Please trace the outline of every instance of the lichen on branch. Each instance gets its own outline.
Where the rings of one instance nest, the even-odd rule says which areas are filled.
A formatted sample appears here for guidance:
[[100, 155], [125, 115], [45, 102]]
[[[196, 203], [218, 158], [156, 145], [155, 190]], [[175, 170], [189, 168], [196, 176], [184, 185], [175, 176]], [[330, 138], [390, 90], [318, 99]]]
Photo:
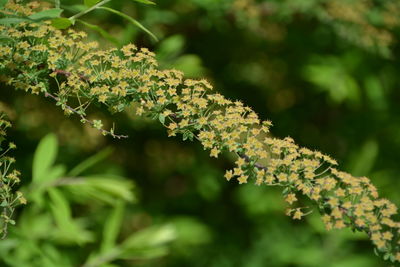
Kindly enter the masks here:
[[[370, 238], [379, 252], [392, 261], [400, 261], [399, 223], [391, 217], [397, 213], [396, 205], [385, 199], [378, 198], [377, 190], [367, 177], [355, 177], [337, 169], [335, 160], [319, 152], [299, 147], [291, 138], [279, 139], [270, 136], [271, 121], [261, 120], [253, 110], [239, 101], [231, 101], [213, 90], [212, 86], [205, 80], [184, 79], [183, 73], [175, 70], [159, 70], [154, 54], [145, 48], [138, 49], [135, 45], [129, 44], [120, 49], [99, 50], [94, 42], [84, 42], [85, 33], [68, 30], [63, 32], [55, 29], [47, 23], [21, 23], [10, 26], [0, 26], [0, 35], [7, 37], [0, 45], [0, 65], [1, 81], [17, 89], [49, 97], [67, 114], [77, 114], [83, 123], [89, 123], [103, 133], [115, 136], [114, 129], [104, 129], [101, 120], [88, 121], [86, 112], [87, 108], [94, 103], [106, 106], [112, 113], [124, 111], [127, 106], [135, 106], [136, 114], [150, 117], [158, 121], [167, 129], [169, 136], [182, 135], [183, 139], [198, 140], [211, 156], [216, 158], [223, 152], [236, 154], [236, 166], [224, 174], [227, 181], [235, 181], [241, 184], [250, 182], [259, 185], [282, 186], [284, 199], [290, 206], [286, 213], [295, 219], [300, 219], [311, 211], [307, 208], [298, 205], [300, 198], [308, 198], [320, 213], [327, 229], [338, 229], [348, 227], [354, 230], [365, 232]], [[9, 12], [18, 12], [19, 5], [6, 5]]]

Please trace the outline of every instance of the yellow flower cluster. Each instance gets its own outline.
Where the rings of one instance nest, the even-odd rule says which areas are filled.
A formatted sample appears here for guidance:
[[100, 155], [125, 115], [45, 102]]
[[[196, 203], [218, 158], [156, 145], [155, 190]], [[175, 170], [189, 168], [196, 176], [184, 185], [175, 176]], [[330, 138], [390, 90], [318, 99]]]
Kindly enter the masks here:
[[[260, 120], [254, 111], [239, 101], [232, 101], [217, 93], [212, 92], [212, 86], [205, 80], [184, 79], [183, 73], [175, 70], [162, 70], [158, 69], [154, 54], [145, 48], [138, 49], [135, 45], [130, 44], [120, 49], [98, 50], [95, 43], [86, 43], [81, 40], [86, 35], [72, 30], [65, 32], [58, 31], [47, 24], [33, 24], [21, 23], [10, 27], [0, 26], [0, 35], [9, 37], [11, 41], [0, 43], [0, 69], [3, 81], [16, 88], [51, 96], [68, 113], [76, 113], [85, 119], [85, 110], [91, 103], [96, 102], [104, 104], [113, 112], [121, 111], [128, 106], [135, 104], [137, 114], [149, 116], [160, 121], [167, 129], [170, 136], [181, 134], [184, 140], [198, 139], [205, 149], [210, 151], [210, 156], [217, 158], [223, 151], [237, 154], [237, 159], [234, 168], [226, 171], [225, 177], [228, 181], [233, 180], [240, 184], [252, 182], [258, 185], [277, 185], [283, 187], [283, 196], [290, 207], [286, 213], [296, 219], [300, 219], [308, 213], [296, 205], [299, 199], [306, 197], [315, 203], [322, 217], [327, 229], [349, 227], [353, 229], [366, 232], [381, 253], [387, 254], [390, 259], [400, 261], [400, 224], [391, 217], [397, 213], [397, 207], [386, 199], [379, 199], [376, 189], [367, 178], [353, 176], [336, 169], [336, 161], [319, 152], [299, 147], [291, 138], [279, 139], [270, 137], [269, 132], [272, 122]], [[100, 121], [94, 121], [93, 126], [107, 133]], [[76, 108], [71, 106], [70, 99], [80, 103]], [[53, 81], [58, 85], [57, 90], [50, 86]], [[16, 10], [15, 5], [6, 8]]]
[[[26, 204], [26, 200], [20, 191], [14, 192], [14, 188], [20, 181], [19, 177], [20, 175], [19, 171], [12, 169], [12, 165], [15, 161], [15, 159], [6, 155], [11, 150], [15, 149], [16, 145], [13, 143], [8, 143], [8, 147], [0, 147], [0, 201], [1, 205], [0, 226], [0, 234], [2, 238], [6, 237], [8, 230], [8, 224], [16, 224], [12, 218], [15, 208], [19, 204]], [[5, 115], [1, 109], [0, 111], [0, 145], [5, 138], [6, 134], [6, 129], [12, 125], [5, 119]]]

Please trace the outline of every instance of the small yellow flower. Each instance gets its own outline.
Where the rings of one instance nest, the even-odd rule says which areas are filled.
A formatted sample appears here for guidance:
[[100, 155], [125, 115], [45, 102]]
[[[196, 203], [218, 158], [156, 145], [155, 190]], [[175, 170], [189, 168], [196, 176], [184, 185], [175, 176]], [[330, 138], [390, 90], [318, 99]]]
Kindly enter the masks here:
[[214, 147], [214, 148], [211, 149], [210, 156], [213, 157], [218, 158], [218, 154], [220, 153], [220, 150]]
[[248, 176], [244, 175], [240, 175], [242, 176], [238, 177], [239, 184], [247, 183]]
[[289, 193], [285, 199], [285, 201], [289, 203], [290, 204], [291, 204], [296, 201], [297, 201], [296, 195], [294, 193], [290, 193], [290, 195]]
[[298, 219], [299, 221], [302, 217], [303, 216], [304, 216], [303, 212], [298, 208], [298, 210], [297, 208], [293, 216], [293, 219]]
[[224, 176], [227, 180], [228, 181], [230, 181], [233, 176], [233, 172], [230, 170], [226, 171], [226, 172]]

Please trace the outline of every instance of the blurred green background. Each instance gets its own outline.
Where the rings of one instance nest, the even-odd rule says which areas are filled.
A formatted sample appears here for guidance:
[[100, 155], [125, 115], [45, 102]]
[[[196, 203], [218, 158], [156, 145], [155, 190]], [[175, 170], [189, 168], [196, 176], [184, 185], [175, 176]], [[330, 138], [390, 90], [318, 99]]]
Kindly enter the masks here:
[[[14, 155], [17, 159], [17, 168], [23, 172], [22, 189], [27, 195], [29, 204], [18, 209], [16, 226], [11, 228], [9, 238], [0, 242], [0, 265], [13, 266], [308, 266], [372, 267], [387, 265], [373, 254], [373, 248], [365, 235], [353, 233], [349, 230], [326, 232], [317, 213], [313, 213], [301, 221], [293, 221], [284, 215], [285, 205], [278, 189], [225, 182], [223, 175], [224, 169], [233, 165], [230, 158], [210, 159], [198, 144], [167, 137], [165, 130], [156, 123], [133, 115], [128, 111], [112, 116], [102, 109], [91, 109], [92, 119], [101, 119], [110, 126], [115, 121], [118, 133], [130, 135], [128, 140], [117, 140], [104, 137], [95, 130], [81, 125], [77, 117], [67, 118], [50, 100], [5, 88], [0, 95], [0, 107], [6, 110], [14, 125], [8, 137], [19, 146]], [[300, 145], [326, 153], [337, 159], [342, 169], [355, 175], [370, 177], [382, 196], [399, 204], [400, 106], [398, 46], [400, 5], [394, 1], [326, 0], [159, 0], [155, 6], [139, 4], [129, 0], [113, 1], [107, 5], [128, 14], [139, 21], [159, 38], [159, 42], [118, 16], [99, 10], [82, 17], [85, 21], [102, 27], [116, 39], [118, 47], [131, 42], [141, 47], [148, 47], [156, 52], [161, 68], [174, 68], [184, 71], [187, 77], [207, 77], [217, 90], [229, 98], [242, 100], [256, 111], [262, 119], [270, 119], [274, 124], [272, 134], [278, 137], [292, 136]], [[67, 18], [83, 9], [82, 2], [78, 0], [61, 0]], [[76, 27], [89, 33], [89, 39], [100, 41], [104, 48], [116, 45], [80, 23]], [[47, 180], [35, 180], [35, 168], [47, 173]], [[47, 157], [48, 167], [35, 162], [43, 162], [40, 157]]]

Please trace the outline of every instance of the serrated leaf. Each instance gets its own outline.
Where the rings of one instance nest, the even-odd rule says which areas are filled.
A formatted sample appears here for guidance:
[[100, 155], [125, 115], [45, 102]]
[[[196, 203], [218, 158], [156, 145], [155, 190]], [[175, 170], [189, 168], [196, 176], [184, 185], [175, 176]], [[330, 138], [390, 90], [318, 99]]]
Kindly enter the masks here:
[[66, 29], [72, 25], [73, 25], [73, 21], [67, 18], [56, 18], [52, 20], [52, 26], [58, 29]]
[[88, 23], [82, 20], [78, 20], [80, 19], [76, 20], [81, 23], [87, 27], [95, 31], [96, 31], [102, 35], [102, 37], [103, 37], [116, 45], [119, 45], [119, 43], [117, 39], [111, 35], [106, 31], [99, 26]]
[[103, 9], [120, 16], [125, 19], [126, 19], [139, 28], [151, 36], [154, 40], [158, 42], [158, 38], [149, 30], [145, 27], [139, 22], [131, 17], [121, 12], [111, 8], [105, 7], [98, 7], [98, 9]]
[[91, 7], [95, 5], [96, 4], [102, 0], [84, 0], [84, 5], [88, 7]]
[[57, 8], [52, 8], [54, 9], [50, 9], [46, 10], [33, 14], [27, 17], [33, 20], [44, 20], [48, 19], [59, 18], [61, 14], [63, 11], [63, 9]]
[[153, 2], [148, 0], [132, 0], [132, 1], [141, 3], [151, 5], [155, 5], [157, 4]]
[[32, 179], [34, 183], [41, 183], [47, 181], [47, 175], [52, 166], [53, 165], [57, 155], [58, 145], [57, 137], [53, 134], [49, 134], [43, 138], [40, 142], [35, 152], [33, 162]]

